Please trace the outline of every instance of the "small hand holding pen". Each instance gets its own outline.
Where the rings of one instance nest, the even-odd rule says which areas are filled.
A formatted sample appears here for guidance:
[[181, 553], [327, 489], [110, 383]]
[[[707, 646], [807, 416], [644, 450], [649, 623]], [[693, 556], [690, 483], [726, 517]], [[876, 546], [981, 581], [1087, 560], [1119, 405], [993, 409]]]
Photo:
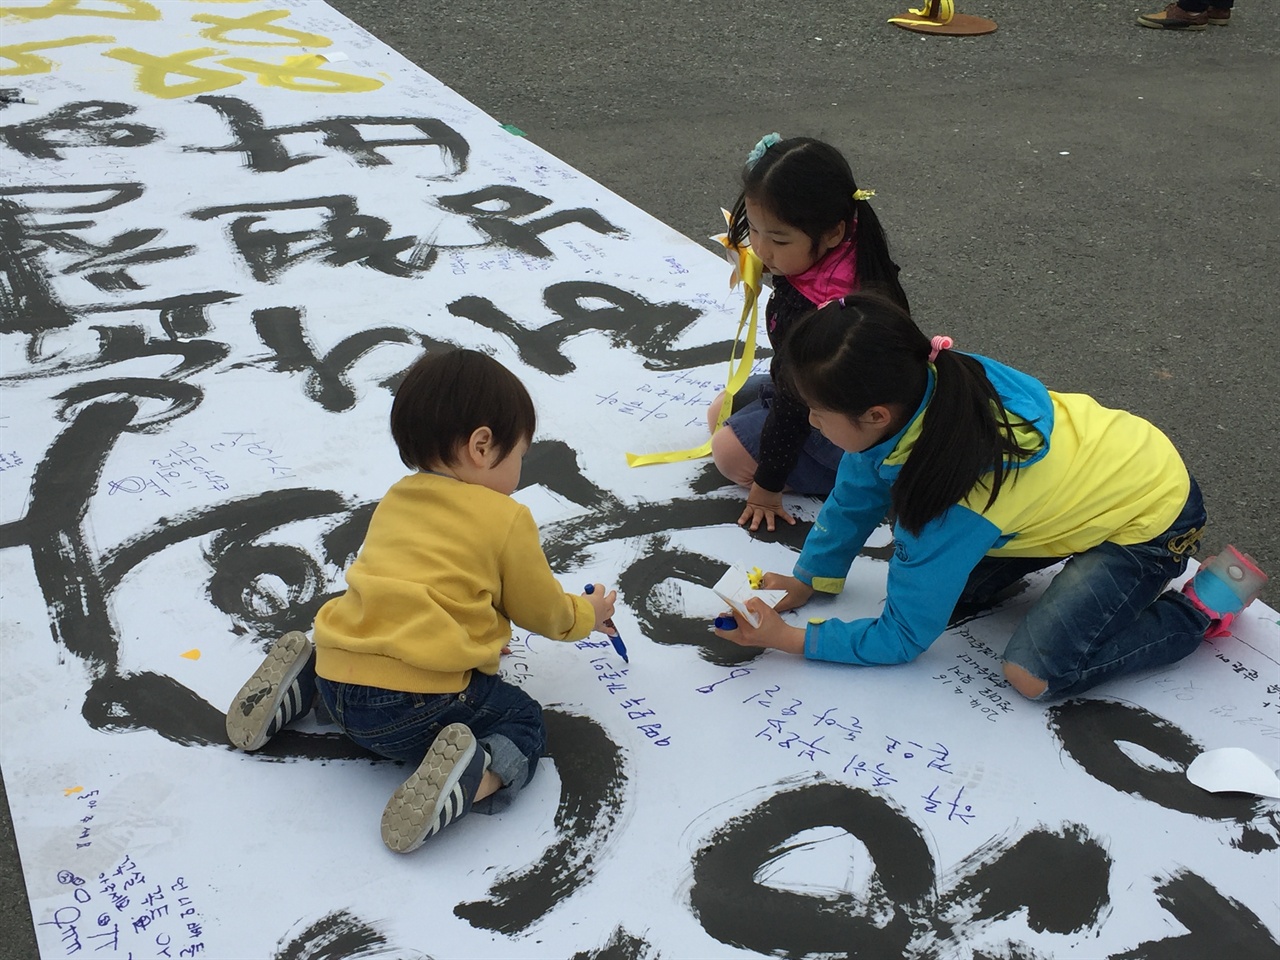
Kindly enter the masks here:
[[779, 611], [791, 609], [803, 605], [813, 593], [812, 587], [792, 577], [770, 572], [758, 577], [758, 567], [749, 574], [752, 589], [786, 590], [787, 596], [773, 608], [755, 596], [747, 600], [746, 607], [759, 621], [758, 627], [727, 611], [714, 619], [715, 635], [742, 646], [773, 648], [796, 654], [804, 654], [805, 629], [789, 626], [779, 615]]
[[604, 631], [609, 638], [614, 649], [625, 662], [629, 663], [629, 658], [623, 641], [611, 617], [616, 596], [616, 591], [611, 591], [606, 595], [602, 584], [596, 584], [588, 583], [584, 589], [584, 594], [593, 599], [597, 587], [601, 591], [600, 595], [590, 601], [597, 612], [597, 624], [604, 626]]

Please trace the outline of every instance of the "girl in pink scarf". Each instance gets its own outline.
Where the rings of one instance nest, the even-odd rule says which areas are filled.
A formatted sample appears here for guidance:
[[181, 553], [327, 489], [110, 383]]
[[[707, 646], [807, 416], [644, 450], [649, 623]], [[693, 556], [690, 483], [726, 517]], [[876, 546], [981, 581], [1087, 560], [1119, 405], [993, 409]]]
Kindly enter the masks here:
[[[730, 214], [729, 241], [737, 246], [749, 243], [773, 279], [773, 291], [766, 306], [766, 329], [775, 353], [769, 374], [750, 378], [732, 399], [733, 413], [712, 438], [712, 456], [721, 474], [749, 490], [746, 507], [737, 521], [756, 531], [762, 522], [773, 531], [777, 517], [795, 523], [781, 501], [784, 490], [823, 497], [831, 491], [842, 452], [809, 425], [807, 406], [778, 387], [778, 349], [797, 320], [817, 307], [859, 290], [877, 290], [908, 310], [907, 299], [897, 278], [899, 268], [890, 257], [884, 233], [868, 200], [874, 191], [859, 190], [848, 163], [835, 147], [811, 138], [783, 139], [772, 133], [757, 142], [744, 167], [743, 189]], [[722, 393], [708, 410], [709, 425], [714, 429], [724, 398]]]

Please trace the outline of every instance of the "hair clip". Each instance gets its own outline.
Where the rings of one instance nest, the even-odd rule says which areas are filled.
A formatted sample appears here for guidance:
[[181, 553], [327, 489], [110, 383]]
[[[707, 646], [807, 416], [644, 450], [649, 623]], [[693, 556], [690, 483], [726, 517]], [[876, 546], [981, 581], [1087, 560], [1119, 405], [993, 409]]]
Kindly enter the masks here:
[[852, 194], [854, 201], [865, 201], [876, 195], [876, 191], [874, 190], [857, 189]]
[[940, 352], [952, 347], [954, 342], [952, 338], [948, 336], [935, 336], [930, 340], [931, 348], [928, 358], [928, 363], [934, 363], [937, 359]]
[[763, 136], [755, 145], [749, 153], [746, 163], [747, 168], [749, 169], [755, 166], [769, 148], [779, 143], [782, 139], [778, 133], [774, 132]]

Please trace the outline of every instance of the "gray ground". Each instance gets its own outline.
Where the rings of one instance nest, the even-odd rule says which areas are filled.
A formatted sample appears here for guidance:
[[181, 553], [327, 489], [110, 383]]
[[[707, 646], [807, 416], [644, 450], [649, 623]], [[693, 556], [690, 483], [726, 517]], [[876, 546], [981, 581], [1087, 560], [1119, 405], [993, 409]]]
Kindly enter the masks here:
[[[732, 199], [744, 154], [764, 132], [819, 136], [843, 148], [887, 229], [915, 315], [927, 333], [950, 333], [962, 349], [985, 353], [1032, 372], [1055, 389], [1084, 392], [1147, 417], [1171, 435], [1202, 485], [1210, 513], [1209, 549], [1233, 542], [1280, 575], [1280, 357], [1276, 327], [1280, 241], [1280, 19], [1260, 0], [1242, 0], [1230, 28], [1176, 34], [1137, 28], [1133, 0], [1083, 0], [1073, 3], [958, 0], [960, 12], [992, 17], [1001, 28], [989, 37], [960, 40], [913, 35], [883, 23], [911, 3], [811, 0], [803, 4], [685, 0], [406, 3], [401, 0], [336, 0], [335, 6], [483, 109], [664, 222], [696, 240], [721, 229], [718, 207]], [[1, 823], [0, 958], [36, 957], [32, 927], [8, 816]], [[1279, 575], [1263, 599], [1280, 608]]]

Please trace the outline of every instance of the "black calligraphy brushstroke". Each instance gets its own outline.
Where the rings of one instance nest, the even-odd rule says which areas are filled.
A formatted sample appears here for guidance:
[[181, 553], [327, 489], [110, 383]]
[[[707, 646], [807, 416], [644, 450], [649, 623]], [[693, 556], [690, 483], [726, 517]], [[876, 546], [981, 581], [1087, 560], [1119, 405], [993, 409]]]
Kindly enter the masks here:
[[457, 904], [454, 914], [478, 927], [509, 935], [520, 933], [570, 897], [593, 877], [600, 859], [618, 827], [625, 801], [628, 778], [623, 751], [594, 719], [568, 713], [554, 706], [543, 709], [548, 741], [547, 756], [554, 759], [561, 782], [561, 795], [555, 816], [555, 839], [537, 862], [518, 872], [505, 874], [495, 881], [486, 900]]
[[127, 148], [144, 146], [157, 140], [161, 134], [153, 128], [142, 124], [114, 122], [136, 112], [136, 108], [129, 104], [104, 101], [78, 101], [63, 106], [38, 119], [12, 125], [0, 126], [0, 138], [11, 148], [32, 159], [47, 160], [62, 160], [61, 149], [86, 146]]
[[[25, 545], [31, 550], [34, 571], [49, 610], [50, 629], [55, 641], [88, 665], [91, 681], [82, 713], [92, 726], [115, 731], [146, 728], [179, 743], [224, 743], [223, 714], [172, 679], [149, 673], [122, 675], [118, 672], [119, 635], [110, 613], [110, 596], [125, 574], [166, 547], [193, 537], [226, 530], [211, 548], [229, 556], [230, 575], [212, 577], [223, 590], [234, 576], [249, 582], [276, 570], [252, 571], [246, 559], [251, 537], [292, 521], [347, 511], [347, 502], [334, 492], [309, 490], [274, 492], [165, 519], [114, 548], [96, 555], [84, 528], [89, 501], [98, 487], [105, 458], [124, 432], [146, 430], [166, 420], [166, 414], [141, 415], [142, 400], [152, 397], [182, 402], [195, 387], [181, 381], [123, 379], [86, 382], [61, 394], [63, 417], [73, 416], [69, 425], [57, 436], [34, 472], [25, 516], [0, 527], [0, 548]], [[364, 756], [315, 736], [304, 748], [317, 756]], [[334, 539], [345, 547], [349, 534]], [[309, 598], [314, 606], [324, 598]], [[267, 613], [258, 619], [273, 622]]]
[[[206, 220], [239, 214], [233, 218], [228, 229], [233, 244], [248, 264], [255, 279], [262, 283], [275, 283], [284, 270], [305, 260], [317, 260], [333, 267], [356, 263], [394, 277], [408, 277], [430, 268], [437, 256], [436, 249], [424, 247], [414, 236], [390, 237], [391, 227], [385, 220], [359, 213], [356, 200], [352, 196], [334, 195], [288, 201], [253, 203], [203, 208], [188, 213], [193, 219]], [[314, 209], [319, 215], [319, 225], [314, 228], [278, 230], [262, 225], [268, 222], [267, 214], [291, 212]]]
[[[383, 147], [438, 147], [448, 168], [444, 176], [431, 179], [453, 179], [466, 171], [470, 147], [461, 134], [440, 120], [432, 118], [401, 116], [341, 116], [282, 126], [266, 126], [260, 112], [244, 100], [235, 97], [202, 95], [193, 99], [216, 111], [228, 125], [236, 139], [234, 143], [218, 147], [185, 146], [184, 151], [211, 153], [237, 152], [242, 154], [247, 168], [260, 173], [281, 172], [320, 158], [319, 154], [290, 155], [281, 138], [300, 133], [320, 133], [326, 147], [343, 152], [363, 168], [387, 165], [393, 162], [378, 152]], [[420, 135], [386, 139], [366, 140], [359, 130], [365, 124], [381, 127], [403, 127], [416, 129]]]
[[[127, 268], [187, 257], [196, 249], [191, 245], [147, 248], [149, 244], [165, 234], [160, 228], [142, 228], [123, 231], [104, 243], [76, 234], [96, 225], [92, 219], [70, 221], [65, 219], [45, 226], [38, 222], [39, 214], [61, 214], [108, 209], [142, 195], [141, 185], [103, 184], [90, 186], [93, 193], [108, 192], [109, 196], [102, 201], [61, 206], [41, 200], [41, 195], [54, 196], [65, 191], [59, 187], [10, 188], [0, 193], [23, 199], [21, 206], [16, 200], [0, 199], [0, 232], [11, 268], [29, 284], [31, 267], [23, 268], [21, 261], [35, 259], [47, 249], [79, 258], [61, 268], [60, 275], [82, 274], [84, 279], [102, 291], [141, 290], [143, 285], [129, 274]], [[66, 319], [54, 317], [54, 326], [66, 326]], [[41, 294], [41, 303], [47, 304], [48, 294]]]
[[71, 424], [56, 438], [34, 472], [26, 512], [22, 518], [0, 526], [0, 548], [27, 545], [31, 551], [35, 575], [47, 604], [53, 639], [92, 667], [91, 671], [99, 676], [116, 665], [115, 631], [107, 612], [106, 593], [99, 580], [97, 561], [82, 529], [90, 497], [97, 488], [106, 454], [138, 414], [139, 404], [130, 398], [95, 402], [80, 410]]
[[[1138, 706], [1099, 699], [1076, 699], [1051, 707], [1046, 715], [1050, 729], [1077, 763], [1097, 780], [1121, 791], [1171, 810], [1210, 820], [1228, 821], [1242, 828], [1242, 836], [1232, 842], [1236, 848], [1252, 853], [1276, 850], [1280, 843], [1280, 812], [1264, 799], [1238, 794], [1213, 794], [1194, 785], [1185, 776], [1186, 767], [1205, 750], [1178, 726]], [[1156, 769], [1135, 762], [1120, 747], [1125, 742], [1135, 744], [1178, 767], [1174, 770]]]
[[[27, 351], [28, 361], [36, 365], [41, 358], [41, 334], [67, 328], [88, 314], [155, 310], [169, 336], [203, 336], [208, 330], [206, 307], [232, 299], [237, 295], [227, 291], [211, 291], [147, 300], [69, 306], [53, 292], [50, 282], [52, 275], [43, 258], [47, 249], [89, 248], [67, 231], [94, 226], [92, 221], [59, 224], [57, 232], [35, 226], [30, 212], [67, 212], [106, 209], [136, 198], [142, 191], [130, 192], [127, 184], [104, 184], [85, 187], [88, 193], [111, 192], [107, 200], [63, 208], [39, 203], [34, 189], [11, 188], [4, 192], [24, 195], [24, 205], [0, 196], [0, 333], [18, 333], [32, 336]], [[217, 356], [182, 367], [180, 376], [226, 356], [227, 346], [206, 344], [201, 348]], [[21, 380], [69, 370], [66, 364], [9, 374], [6, 379]], [[185, 247], [146, 252], [143, 257], [155, 255], [163, 259]], [[85, 369], [115, 361], [106, 355], [106, 343], [102, 358]], [[95, 327], [105, 342], [113, 338], [104, 327]], [[122, 286], [132, 288], [140, 286], [131, 280]], [[124, 234], [126, 244], [138, 239]], [[50, 194], [59, 188], [47, 188]]]
[[173, 678], [149, 672], [123, 675], [111, 672], [95, 680], [87, 691], [82, 713], [90, 728], [117, 733], [141, 729], [154, 730], [164, 738], [184, 746], [199, 745], [226, 745], [225, 712], [215, 708]]
[[579, 505], [597, 509], [622, 509], [621, 502], [611, 493], [603, 489], [583, 475], [579, 464], [577, 451], [561, 440], [543, 440], [533, 444], [524, 458], [520, 487], [525, 488], [539, 484]]
[[552, 200], [514, 185], [498, 184], [456, 195], [441, 197], [436, 201], [441, 208], [467, 217], [473, 226], [487, 235], [493, 243], [528, 255], [545, 259], [555, 255], [539, 238], [542, 233], [573, 222], [602, 235], [626, 236], [626, 231], [610, 222], [596, 211], [586, 208], [578, 208], [554, 213], [518, 224], [514, 219], [527, 216], [551, 204]]
[[1184, 935], [1140, 944], [1134, 951], [1112, 955], [1111, 960], [1204, 960], [1211, 957], [1235, 960], [1273, 960], [1280, 952], [1280, 945], [1257, 915], [1237, 900], [1224, 896], [1204, 878], [1187, 871], [1180, 871], [1155, 889], [1160, 903], [1189, 932]]
[[[800, 959], [807, 956], [902, 958], [913, 939], [924, 929], [934, 894], [934, 862], [922, 835], [912, 820], [883, 797], [842, 784], [819, 781], [764, 797], [752, 810], [729, 820], [694, 854], [690, 907], [707, 933], [725, 944], [777, 957]], [[791, 849], [788, 839], [807, 829], [828, 826], [841, 828], [864, 844], [876, 868], [863, 894], [808, 895], [770, 887], [756, 879], [761, 868]]]
[[[275, 307], [253, 311], [253, 325], [261, 341], [274, 352], [266, 362], [270, 369], [280, 373], [307, 372], [304, 394], [330, 412], [342, 412], [356, 406], [357, 396], [349, 375], [352, 368], [360, 359], [379, 347], [388, 344], [414, 344], [430, 350], [454, 346], [405, 328], [381, 327], [363, 330], [340, 341], [322, 358], [302, 328], [303, 312], [297, 307]], [[262, 361], [249, 361], [260, 365]]]
[[[544, 549], [554, 568], [569, 565], [579, 553], [603, 542], [716, 526], [724, 522], [724, 501], [714, 498], [696, 497], [657, 502], [644, 502], [633, 505], [624, 504], [595, 511], [588, 515], [553, 522], [542, 528]], [[798, 551], [802, 545], [806, 529], [785, 524], [788, 529], [779, 533], [779, 540]]]
[[40, 261], [41, 250], [27, 243], [22, 207], [8, 199], [0, 198], [0, 333], [20, 333], [31, 334], [41, 330], [60, 329], [73, 325], [76, 315], [54, 292], [49, 282], [49, 276]]
[[65, 230], [44, 229], [33, 233], [33, 238], [61, 252], [78, 255], [82, 258], [62, 268], [61, 274], [85, 273], [85, 279], [101, 289], [141, 289], [141, 285], [128, 275], [125, 267], [148, 264], [187, 257], [195, 251], [195, 245], [186, 245], [144, 249], [148, 243], [164, 235], [164, 230], [156, 228], [139, 228], [124, 231], [105, 243], [95, 243]]
[[657, 960], [659, 955], [651, 943], [645, 939], [631, 934], [620, 926], [615, 929], [607, 942], [598, 949], [590, 951], [580, 951], [572, 955], [571, 960]]
[[[144, 194], [143, 184], [132, 182], [114, 182], [93, 184], [49, 184], [18, 186], [0, 186], [0, 196], [20, 196], [26, 198], [23, 205], [34, 214], [51, 213], [63, 216], [72, 214], [104, 212], [134, 201]], [[40, 202], [41, 197], [54, 197], [63, 193], [74, 197], [105, 192], [106, 197], [100, 200], [89, 200], [70, 205]], [[92, 225], [92, 221], [81, 221], [73, 225], [78, 229]]]
[[[549, 285], [544, 292], [544, 304], [562, 319], [532, 329], [501, 311], [490, 299], [477, 296], [465, 296], [447, 305], [451, 314], [471, 321], [509, 339], [524, 363], [554, 377], [572, 373], [577, 367], [561, 350], [565, 341], [593, 329], [606, 333], [614, 347], [624, 347], [646, 356], [645, 367], [652, 370], [679, 369], [711, 363], [728, 358], [733, 343], [727, 341], [676, 352], [670, 345], [702, 315], [697, 309], [678, 302], [658, 304], [609, 284], [584, 281], [568, 281]], [[604, 300], [609, 306], [588, 306], [591, 300]]]
[[309, 925], [287, 941], [283, 937], [278, 941], [273, 960], [394, 960], [431, 960], [426, 954], [393, 946], [384, 934], [346, 909], [333, 911]]
[[66, 418], [68, 411], [76, 407], [113, 396], [120, 396], [134, 400], [161, 400], [161, 406], [144, 415], [135, 414], [130, 423], [130, 432], [153, 433], [171, 421], [189, 413], [199, 405], [203, 397], [203, 391], [193, 384], [181, 381], [136, 377], [121, 377], [75, 384], [55, 397], [63, 401], [60, 416]]
[[91, 325], [91, 329], [98, 335], [98, 355], [77, 359], [58, 357], [51, 362], [41, 364], [42, 334], [33, 335], [28, 345], [27, 359], [31, 366], [22, 372], [0, 377], [0, 383], [13, 382], [64, 375], [68, 373], [87, 373], [105, 367], [147, 357], [172, 356], [180, 361], [159, 375], [165, 379], [181, 379], [195, 372], [209, 368], [225, 358], [229, 350], [226, 344], [215, 341], [199, 339], [154, 339], [143, 327], [132, 325]]
[[994, 843], [976, 851], [959, 866], [960, 879], [946, 893], [939, 903], [938, 915], [950, 917], [950, 922], [939, 926], [950, 940], [953, 926], [972, 932], [974, 926], [1024, 913], [1028, 924], [1034, 931], [1067, 934], [1096, 926], [1110, 906], [1108, 886], [1113, 863], [1104, 846], [1082, 826], [1068, 824], [1058, 831], [1036, 828], [1006, 847]]
[[996, 954], [984, 949], [975, 950], [970, 960], [1053, 960], [1051, 956], [1046, 956], [1021, 943], [1010, 943]]
[[676, 579], [711, 589], [724, 573], [724, 560], [669, 547], [667, 538], [659, 536], [651, 541], [644, 552], [625, 569], [618, 581], [619, 594], [624, 596], [644, 635], [658, 644], [696, 646], [700, 658], [715, 665], [730, 667], [757, 659], [765, 652], [764, 648], [744, 647], [708, 633], [708, 618], [692, 618], [663, 604], [658, 585], [668, 579]]

